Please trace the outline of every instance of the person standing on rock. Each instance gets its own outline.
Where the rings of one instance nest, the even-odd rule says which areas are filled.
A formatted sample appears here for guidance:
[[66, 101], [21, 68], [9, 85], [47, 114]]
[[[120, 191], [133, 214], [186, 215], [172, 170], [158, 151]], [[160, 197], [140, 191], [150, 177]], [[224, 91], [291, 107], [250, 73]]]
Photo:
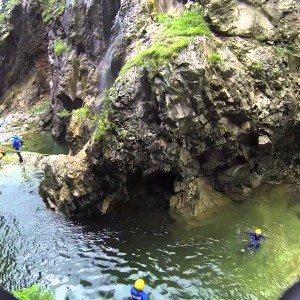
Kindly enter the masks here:
[[19, 157], [19, 162], [22, 163], [23, 163], [23, 159], [21, 153], [20, 153], [22, 149], [23, 143], [23, 142], [22, 138], [16, 135], [15, 134], [12, 138], [12, 145], [13, 149], [15, 149], [17, 154]]

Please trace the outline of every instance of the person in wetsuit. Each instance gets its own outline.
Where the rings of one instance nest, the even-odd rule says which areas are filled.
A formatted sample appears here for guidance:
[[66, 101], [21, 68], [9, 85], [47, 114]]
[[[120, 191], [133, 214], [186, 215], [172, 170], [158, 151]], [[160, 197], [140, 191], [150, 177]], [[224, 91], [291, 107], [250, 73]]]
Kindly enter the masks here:
[[143, 291], [145, 287], [145, 283], [143, 279], [137, 279], [133, 287], [131, 289], [131, 299], [134, 300], [148, 300], [148, 294]]
[[250, 241], [246, 248], [241, 251], [244, 252], [249, 250], [253, 248], [254, 248], [253, 254], [255, 254], [258, 250], [260, 246], [262, 239], [265, 239], [265, 237], [262, 233], [262, 230], [260, 229], [256, 229], [255, 232], [248, 233], [250, 234]]
[[23, 141], [19, 136], [15, 135], [12, 138], [12, 145], [13, 149], [15, 149], [17, 154], [19, 157], [19, 162], [22, 163], [23, 163], [23, 158], [20, 152], [21, 152], [23, 144]]

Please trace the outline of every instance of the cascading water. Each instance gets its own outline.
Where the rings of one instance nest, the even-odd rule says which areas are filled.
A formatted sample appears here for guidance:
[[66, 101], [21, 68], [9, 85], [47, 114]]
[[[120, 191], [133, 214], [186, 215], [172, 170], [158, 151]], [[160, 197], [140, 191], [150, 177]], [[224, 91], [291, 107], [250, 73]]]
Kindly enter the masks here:
[[111, 39], [110, 45], [107, 50], [105, 55], [101, 62], [100, 67], [101, 73], [100, 77], [99, 90], [100, 94], [103, 94], [104, 91], [112, 86], [117, 74], [112, 73], [112, 64], [114, 57], [122, 42], [123, 38], [123, 34], [122, 25], [120, 17], [118, 13], [115, 19], [115, 21], [113, 27], [113, 35]]
[[100, 96], [98, 100], [95, 105], [95, 112], [96, 114], [100, 112], [102, 107], [102, 102], [101, 97], [106, 90], [110, 88], [113, 84], [118, 74], [120, 68], [117, 68], [117, 70], [114, 70], [113, 65], [114, 58], [116, 53], [120, 47], [122, 43], [123, 39], [123, 31], [122, 22], [120, 16], [120, 10], [115, 19], [112, 29], [113, 34], [110, 40], [110, 44], [107, 50], [105, 55], [101, 61], [100, 66], [100, 71], [99, 92]]
[[[123, 30], [122, 19], [120, 16], [120, 10], [116, 16], [115, 21], [112, 28], [113, 33], [108, 47], [105, 55], [101, 61], [100, 66], [100, 71], [99, 92], [100, 96], [95, 104], [94, 111], [96, 114], [100, 113], [103, 104], [101, 98], [105, 91], [110, 88], [113, 84], [118, 75], [121, 66], [114, 66], [114, 59], [115, 61], [117, 51], [119, 50], [122, 43], [124, 34]], [[171, 13], [176, 11], [183, 5], [177, 0], [156, 0], [159, 6], [161, 11], [167, 13]]]

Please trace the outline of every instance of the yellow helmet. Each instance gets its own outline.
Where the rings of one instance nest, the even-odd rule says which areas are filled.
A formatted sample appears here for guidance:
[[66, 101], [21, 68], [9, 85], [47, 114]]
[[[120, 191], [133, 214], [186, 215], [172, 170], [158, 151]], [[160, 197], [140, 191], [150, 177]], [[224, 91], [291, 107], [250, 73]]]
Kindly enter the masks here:
[[256, 229], [255, 232], [256, 234], [261, 235], [262, 234], [262, 230], [260, 229]]
[[134, 285], [136, 290], [141, 291], [145, 288], [145, 283], [143, 279], [140, 279], [136, 280], [136, 281]]

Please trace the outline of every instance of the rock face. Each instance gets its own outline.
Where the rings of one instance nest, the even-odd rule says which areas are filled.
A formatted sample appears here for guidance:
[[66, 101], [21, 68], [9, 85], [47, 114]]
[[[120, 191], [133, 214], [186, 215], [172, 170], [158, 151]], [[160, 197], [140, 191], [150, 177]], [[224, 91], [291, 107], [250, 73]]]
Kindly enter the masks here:
[[[269, 3], [225, 1], [207, 1], [207, 14], [212, 26], [225, 37], [198, 37], [170, 63], [160, 67], [155, 76], [150, 76], [147, 69], [142, 67], [132, 68], [115, 83], [109, 120], [114, 126], [103, 141], [98, 142], [93, 137], [78, 156], [71, 158], [60, 157], [47, 164], [45, 180], [41, 185], [42, 194], [48, 202], [72, 215], [79, 213], [87, 214], [97, 211], [104, 213], [122, 203], [147, 206], [158, 205], [170, 207], [171, 211], [193, 217], [204, 215], [206, 209], [227, 203], [226, 196], [238, 201], [246, 198], [252, 190], [263, 182], [271, 181], [278, 182], [282, 180], [296, 181], [298, 176], [299, 129], [298, 102], [299, 92], [297, 52], [289, 53], [284, 44], [287, 38], [297, 39], [297, 30], [283, 33], [282, 27], [295, 17], [299, 4], [284, 5], [282, 0], [270, 7]], [[135, 41], [146, 43], [159, 28], [148, 19], [141, 35], [135, 29], [144, 13], [132, 0], [123, 7], [131, 20], [128, 24], [124, 18], [125, 34], [128, 38], [128, 57], [135, 56]], [[222, 63], [214, 64], [209, 59], [215, 52], [222, 57]], [[258, 33], [264, 35], [263, 42], [242, 37], [257, 37]], [[218, 195], [209, 191], [209, 184], [224, 195]], [[76, 173], [79, 165], [83, 168], [78, 175], [67, 175]], [[63, 195], [68, 191], [68, 206]], [[245, 15], [251, 16], [245, 24]], [[57, 167], [67, 162], [63, 167]], [[133, 10], [139, 8], [138, 13]]]
[[[67, 136], [74, 154], [78, 152], [78, 143], [82, 145], [88, 140], [89, 136], [81, 137], [76, 136], [76, 131], [72, 133], [72, 127], [68, 131], [68, 119], [60, 118], [57, 114], [65, 109], [70, 112], [83, 106], [87, 103], [94, 103], [99, 93], [99, 75], [100, 71], [98, 67], [110, 43], [111, 29], [120, 6], [120, 0], [112, 0], [77, 1], [75, 5], [67, 5], [61, 0], [61, 7], [65, 10], [57, 16], [55, 10], [51, 11], [53, 3], [32, 0], [30, 1], [20, 1], [7, 16], [7, 21], [1, 25], [0, 42], [0, 113], [12, 109], [30, 109], [33, 104], [46, 101], [51, 103], [54, 113], [52, 123], [53, 135], [58, 138], [65, 138], [67, 133], [71, 133]], [[89, 124], [81, 123], [82, 131], [89, 132]]]
[[37, 7], [29, 4], [25, 9], [20, 3], [12, 11], [9, 23], [5, 25], [0, 38], [0, 84], [0, 96], [3, 96], [5, 89], [7, 89], [19, 79], [24, 78], [29, 74], [32, 69], [39, 69], [35, 62], [42, 60], [46, 51], [43, 41], [45, 30], [42, 21], [41, 15]]
[[[207, 2], [208, 16], [215, 29], [218, 33], [229, 35], [236, 35], [244, 37], [263, 37], [271, 39], [288, 41], [293, 40], [298, 33], [299, 25], [299, 4], [297, 0], [281, 0], [277, 1], [259, 0], [253, 0], [241, 1], [231, 0], [227, 1], [221, 0], [208, 0]], [[295, 24], [295, 27], [290, 26], [290, 24]]]
[[[123, 70], [109, 93], [102, 97], [100, 104], [97, 99], [99, 72], [97, 68], [108, 44], [109, 29], [118, 10], [119, 2], [98, 0], [89, 4], [80, 2], [76, 8], [69, 7], [63, 17], [52, 26], [48, 34], [50, 59], [53, 70], [51, 88], [55, 115], [64, 108], [71, 111], [83, 106], [91, 108], [100, 107], [103, 111], [83, 122], [77, 122], [73, 115], [67, 128], [73, 156], [58, 156], [45, 159], [45, 176], [40, 188], [41, 195], [50, 206], [72, 216], [80, 216], [98, 213], [104, 214], [126, 205], [145, 207], [159, 206], [169, 208], [172, 213], [194, 218], [203, 216], [217, 207], [227, 203], [229, 198], [238, 201], [246, 199], [254, 188], [265, 182], [297, 181], [299, 174], [300, 123], [299, 106], [300, 82], [299, 78], [300, 60], [298, 47], [300, 24], [299, 14], [300, 2], [291, 0], [266, 1], [262, 0], [234, 1], [222, 0], [197, 1], [203, 4], [206, 18], [213, 32], [210, 36], [196, 36], [189, 41], [188, 46], [168, 61], [158, 64], [142, 64]], [[145, 49], [150, 49], [162, 33], [162, 26], [155, 19], [149, 9], [149, 1], [123, 0], [119, 14], [122, 24], [124, 40], [118, 55], [129, 63]], [[52, 50], [58, 37], [71, 49], [60, 55], [55, 55]], [[59, 136], [67, 122], [56, 117], [54, 123], [54, 134]], [[169, 10], [173, 1], [157, 1], [159, 5]], [[92, 136], [93, 120], [98, 118], [98, 127]], [[185, 1], [173, 4], [181, 7]], [[109, 103], [109, 109], [104, 110], [105, 103]]]
[[[52, 66], [52, 74], [51, 78], [52, 92], [52, 96], [56, 113], [64, 109], [70, 111], [83, 107], [86, 102], [94, 102], [98, 95], [99, 89], [100, 63], [105, 54], [106, 49], [109, 47], [109, 41], [114, 20], [120, 6], [120, 0], [96, 0], [92, 1], [78, 1], [75, 6], [68, 6], [65, 13], [62, 18], [57, 20], [48, 33], [50, 53], [50, 59]], [[54, 119], [53, 130], [54, 136], [58, 137], [66, 133], [64, 120], [58, 117]], [[62, 53], [55, 52], [58, 41], [63, 44], [65, 48]], [[72, 148], [73, 139], [71, 137], [70, 142]]]
[[20, 4], [16, 5], [12, 11], [10, 17], [6, 23], [1, 24], [0, 47], [0, 113], [6, 109], [27, 108], [40, 101], [49, 101], [49, 95], [50, 91], [48, 82], [49, 68], [50, 67], [47, 54], [47, 45], [44, 40], [45, 30], [41, 14], [38, 7], [30, 2], [24, 7]]

